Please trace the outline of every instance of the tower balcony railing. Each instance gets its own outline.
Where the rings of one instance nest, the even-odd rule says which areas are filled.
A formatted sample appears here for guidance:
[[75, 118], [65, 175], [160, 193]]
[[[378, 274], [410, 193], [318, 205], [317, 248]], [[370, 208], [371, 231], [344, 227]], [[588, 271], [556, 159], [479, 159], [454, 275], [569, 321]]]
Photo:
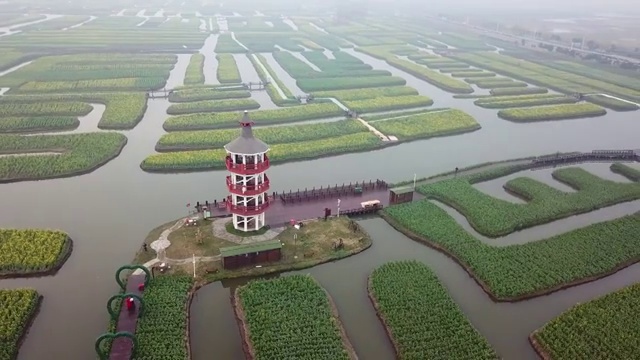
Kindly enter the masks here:
[[231, 176], [227, 176], [226, 179], [227, 186], [230, 192], [234, 194], [240, 195], [249, 196], [260, 194], [268, 191], [270, 187], [270, 182], [268, 177], [264, 174], [264, 182], [257, 184], [250, 184], [244, 185], [240, 183], [233, 184]]
[[233, 204], [231, 200], [231, 196], [228, 196], [226, 204], [227, 204], [227, 208], [231, 213], [243, 216], [248, 216], [257, 215], [263, 213], [269, 206], [269, 202], [268, 200], [261, 204], [257, 206], [248, 206]]
[[270, 162], [266, 154], [264, 161], [257, 163], [250, 164], [246, 164], [234, 163], [229, 155], [225, 160], [227, 169], [231, 172], [243, 175], [251, 175], [263, 172], [267, 170], [270, 166]]

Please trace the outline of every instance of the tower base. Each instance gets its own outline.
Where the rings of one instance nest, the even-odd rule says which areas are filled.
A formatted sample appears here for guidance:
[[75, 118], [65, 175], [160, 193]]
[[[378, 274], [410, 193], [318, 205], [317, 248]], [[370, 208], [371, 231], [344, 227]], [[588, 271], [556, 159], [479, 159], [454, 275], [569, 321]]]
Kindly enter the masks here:
[[262, 213], [257, 215], [245, 216], [233, 214], [233, 225], [236, 230], [246, 232], [255, 231], [259, 230], [265, 226], [265, 215], [266, 214]]

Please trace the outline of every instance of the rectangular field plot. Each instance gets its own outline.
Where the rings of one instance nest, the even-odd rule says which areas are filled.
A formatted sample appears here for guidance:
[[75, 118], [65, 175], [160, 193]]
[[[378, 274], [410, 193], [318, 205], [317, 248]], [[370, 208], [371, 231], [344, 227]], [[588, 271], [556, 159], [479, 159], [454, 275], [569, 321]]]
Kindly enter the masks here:
[[[142, 50], [151, 51], [185, 51], [185, 49], [196, 50], [200, 48], [209, 33], [197, 31], [197, 18], [185, 19], [189, 22], [180, 22], [183, 26], [163, 26], [166, 18], [151, 18], [147, 26], [136, 26], [148, 21], [140, 17], [128, 16], [121, 16], [105, 17], [101, 16], [80, 26], [71, 28], [82, 21], [76, 21], [72, 24], [63, 17], [59, 19], [54, 19], [31, 25], [35, 29], [42, 28], [43, 30], [25, 32], [5, 37], [1, 40], [4, 46], [41, 51], [45, 49], [68, 49], [85, 50], [98, 49], [102, 51], [110, 49], [118, 51], [138, 51]], [[68, 30], [62, 30], [65, 26]]]
[[407, 140], [430, 137], [450, 135], [475, 130], [480, 128], [480, 126], [473, 117], [460, 110], [454, 109], [444, 109], [444, 110], [421, 113], [406, 116], [396, 117], [391, 116], [390, 120], [381, 120], [373, 122], [373, 126], [383, 133], [388, 136], [395, 136], [401, 140]]
[[298, 358], [324, 360], [353, 360], [357, 358], [339, 319], [337, 311], [328, 294], [314, 279], [307, 275], [293, 275], [271, 280], [253, 281], [235, 291], [233, 302], [242, 332], [243, 340], [248, 346], [248, 353], [257, 359], [279, 359]]
[[508, 120], [518, 122], [544, 121], [549, 120], [571, 119], [602, 116], [606, 114], [606, 110], [597, 105], [589, 103], [577, 103], [573, 104], [567, 104], [551, 105], [536, 107], [530, 107], [499, 110], [498, 117]]
[[464, 314], [449, 295], [435, 274], [425, 265], [416, 261], [399, 261], [385, 264], [373, 271], [368, 282], [369, 295], [378, 314], [387, 328], [399, 359], [431, 359], [440, 358], [465, 360], [466, 359], [497, 359], [498, 357], [485, 339], [478, 332], [466, 318]]
[[21, 92], [53, 92], [61, 90], [68, 91], [115, 90], [146, 90], [163, 86], [178, 57], [174, 55], [167, 55], [151, 54], [147, 55], [105, 54], [84, 54], [78, 55], [49, 56], [40, 58], [25, 66], [7, 75], [0, 77], [0, 87], [9, 87]]
[[[357, 133], [365, 133], [369, 130], [359, 121], [349, 119], [345, 120], [325, 123], [296, 125], [273, 127], [262, 127], [256, 128], [252, 131], [256, 137], [269, 144], [279, 144], [315, 140]], [[221, 148], [238, 136], [238, 129], [189, 131], [173, 132], [162, 136], [155, 149], [159, 151], [183, 150], [210, 149]]]

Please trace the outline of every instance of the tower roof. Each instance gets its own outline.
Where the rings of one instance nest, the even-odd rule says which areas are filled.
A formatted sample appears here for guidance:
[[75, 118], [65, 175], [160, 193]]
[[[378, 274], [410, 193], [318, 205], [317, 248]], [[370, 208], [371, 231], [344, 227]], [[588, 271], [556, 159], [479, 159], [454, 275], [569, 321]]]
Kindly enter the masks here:
[[242, 128], [240, 136], [223, 147], [229, 152], [239, 154], [255, 154], [267, 152], [269, 149], [268, 145], [253, 136], [252, 127], [253, 122], [251, 122], [248, 112], [245, 110], [240, 124]]

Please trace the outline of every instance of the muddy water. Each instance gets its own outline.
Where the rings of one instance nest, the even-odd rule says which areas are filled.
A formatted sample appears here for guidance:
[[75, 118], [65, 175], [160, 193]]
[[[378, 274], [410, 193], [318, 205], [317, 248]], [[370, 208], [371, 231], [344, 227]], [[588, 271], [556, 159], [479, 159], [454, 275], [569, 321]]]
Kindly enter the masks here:
[[[92, 173], [73, 178], [0, 185], [0, 227], [29, 227], [58, 228], [68, 232], [75, 241], [74, 253], [56, 276], [33, 279], [0, 280], [0, 288], [36, 287], [45, 297], [42, 308], [20, 352], [20, 360], [63, 359], [90, 359], [94, 357], [93, 342], [104, 330], [108, 321], [105, 303], [118, 290], [113, 277], [118, 266], [129, 262], [149, 230], [164, 222], [186, 215], [185, 203], [221, 197], [226, 191], [223, 171], [164, 175], [145, 173], [139, 169], [140, 162], [152, 152], [163, 131], [162, 124], [166, 119], [167, 99], [157, 99], [148, 101], [148, 109], [139, 125], [133, 130], [123, 132], [129, 140], [120, 156]], [[603, 118], [519, 125], [498, 119], [495, 111], [475, 107], [470, 100], [455, 100], [448, 94], [420, 80], [389, 67], [385, 63], [357, 53], [376, 68], [386, 69], [406, 79], [412, 87], [435, 100], [435, 107], [450, 106], [460, 108], [473, 115], [484, 126], [481, 131], [463, 135], [413, 142], [376, 151], [273, 166], [268, 172], [275, 191], [300, 187], [378, 178], [393, 182], [412, 178], [414, 173], [425, 176], [479, 163], [560, 151], [636, 148], [640, 124], [631, 113], [611, 113]], [[460, 268], [442, 255], [411, 241], [394, 231], [381, 220], [365, 220], [362, 225], [374, 235], [374, 247], [355, 257], [309, 270], [326, 287], [335, 299], [350, 337], [362, 359], [391, 359], [392, 352], [364, 293], [364, 280], [373, 267], [390, 260], [417, 257], [429, 263], [445, 281], [452, 294], [474, 323], [506, 359], [521, 359], [531, 355], [526, 340], [526, 334], [573, 304], [640, 280], [640, 266], [630, 267], [604, 280], [520, 304], [493, 304]], [[200, 292], [198, 306], [218, 313], [197, 310], [207, 327], [193, 333], [197, 359], [213, 353], [238, 354], [236, 326], [226, 320], [209, 322], [229, 310], [228, 289], [214, 301], [207, 293], [212, 286]], [[181, 55], [168, 81], [168, 88], [182, 83], [190, 55]], [[65, 323], [65, 331], [52, 331], [61, 325]]]
[[[251, 82], [256, 83], [260, 82], [261, 80], [258, 74], [250, 60], [245, 54], [233, 54], [234, 58], [240, 72], [243, 84]], [[265, 90], [255, 90], [251, 92], [251, 98], [260, 104], [260, 110], [265, 110], [277, 108]]]
[[218, 35], [212, 34], [205, 41], [204, 46], [198, 51], [205, 56], [205, 59], [203, 69], [205, 80], [205, 84], [219, 84], [217, 77], [218, 62], [216, 58], [216, 54], [214, 52], [218, 39]]
[[[584, 302], [594, 297], [616, 290], [640, 280], [640, 265], [631, 266], [607, 278], [606, 282], [602, 281], [564, 290], [555, 294], [517, 303], [494, 303], [463, 269], [443, 254], [411, 240], [395, 230], [382, 220], [376, 218], [359, 221], [364, 229], [372, 235], [373, 246], [365, 252], [347, 259], [294, 273], [310, 273], [327, 289], [334, 299], [347, 333], [361, 359], [394, 359], [393, 349], [366, 295], [366, 279], [375, 268], [389, 261], [415, 259], [423, 262], [435, 271], [454, 299], [477, 329], [481, 332], [504, 359], [536, 359], [537, 357], [527, 342], [527, 335], [577, 302]], [[191, 314], [200, 316], [192, 329], [193, 360], [208, 359], [213, 351], [241, 358], [241, 343], [233, 315], [229, 297], [232, 287], [242, 282], [236, 281], [225, 287], [219, 283], [206, 286], [198, 293], [198, 301], [193, 304]]]

